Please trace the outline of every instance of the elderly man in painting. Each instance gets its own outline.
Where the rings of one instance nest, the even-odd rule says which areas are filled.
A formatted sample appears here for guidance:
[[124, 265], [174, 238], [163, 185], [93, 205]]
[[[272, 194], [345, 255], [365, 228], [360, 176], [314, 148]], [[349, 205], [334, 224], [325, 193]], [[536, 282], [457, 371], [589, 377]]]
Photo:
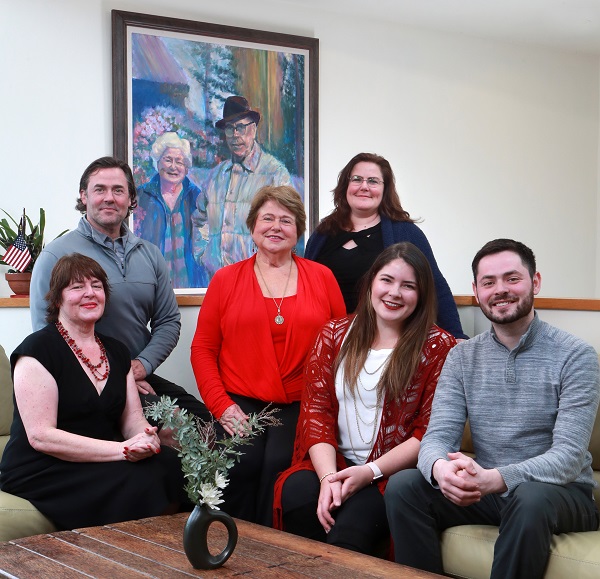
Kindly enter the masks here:
[[257, 128], [261, 117], [258, 111], [252, 110], [246, 98], [239, 96], [230, 96], [224, 101], [223, 118], [214, 125], [223, 132], [232, 158], [219, 164], [211, 171], [204, 192], [198, 197], [194, 233], [194, 255], [205, 268], [211, 277], [220, 267], [238, 262], [252, 255], [253, 241], [245, 223], [253, 197], [261, 187], [268, 186], [291, 185], [291, 179], [288, 171], [280, 161], [264, 151], [256, 140]]
[[138, 188], [138, 205], [134, 212], [134, 230], [136, 235], [157, 245], [163, 254], [168, 267], [174, 288], [199, 288], [208, 286], [208, 279], [204, 268], [194, 260], [192, 248], [192, 217], [200, 190], [187, 176], [192, 160], [189, 141], [181, 138], [174, 132], [167, 132], [157, 138], [152, 147], [151, 155], [157, 173], [151, 180]]

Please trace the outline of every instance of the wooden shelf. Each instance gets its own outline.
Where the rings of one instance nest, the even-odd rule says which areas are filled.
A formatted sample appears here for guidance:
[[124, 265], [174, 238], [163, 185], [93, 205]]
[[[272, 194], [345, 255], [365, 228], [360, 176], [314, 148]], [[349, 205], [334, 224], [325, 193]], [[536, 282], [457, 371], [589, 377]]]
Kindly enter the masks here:
[[[583, 311], [600, 311], [600, 299], [576, 298], [562, 298], [540, 297], [534, 297], [534, 305], [536, 309], [545, 310], [560, 310]], [[468, 295], [454, 295], [455, 302], [459, 306], [478, 306], [477, 302], [474, 296]]]
[[[29, 308], [29, 298], [27, 297], [18, 298], [14, 297], [2, 297], [0, 300], [0, 308]], [[176, 295], [177, 302], [180, 307], [191, 306], [201, 306], [204, 296], [205, 295], [196, 294], [190, 295]]]
[[23, 307], [29, 308], [29, 298], [12, 298], [0, 298], [0, 308]]
[[[600, 299], [576, 298], [564, 298], [536, 297], [534, 302], [537, 309], [546, 310], [596, 311], [600, 311]], [[205, 295], [194, 294], [180, 295], [176, 296], [177, 302], [180, 307], [188, 307], [201, 306]], [[9, 298], [0, 298], [0, 308], [29, 308], [29, 298]], [[478, 306], [477, 302], [474, 296], [470, 295], [454, 295], [455, 302], [459, 306]]]

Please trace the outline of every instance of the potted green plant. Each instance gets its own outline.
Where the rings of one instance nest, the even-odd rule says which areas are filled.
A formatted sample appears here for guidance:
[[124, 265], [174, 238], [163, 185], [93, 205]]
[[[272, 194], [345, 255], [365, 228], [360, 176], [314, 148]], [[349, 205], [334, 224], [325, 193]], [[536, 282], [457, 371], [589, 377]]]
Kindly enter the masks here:
[[[197, 569], [213, 569], [222, 566], [233, 552], [237, 541], [237, 528], [232, 517], [221, 511], [218, 505], [224, 502], [222, 498], [223, 490], [228, 485], [227, 472], [243, 452], [236, 447], [240, 445], [249, 444], [252, 438], [263, 431], [266, 427], [282, 424], [273, 414], [279, 409], [266, 409], [257, 414], [249, 414], [247, 427], [243, 434], [219, 438], [215, 431], [214, 422], [206, 422], [178, 407], [175, 401], [163, 395], [160, 400], [147, 406], [144, 410], [146, 416], [160, 424], [163, 428], [170, 429], [181, 459], [182, 469], [186, 483], [185, 489], [191, 502], [196, 505], [185, 526], [183, 540], [185, 553], [193, 567]], [[207, 536], [209, 526], [216, 521], [222, 523], [228, 531], [228, 544], [220, 554], [212, 555], [208, 549]]]
[[[11, 268], [5, 275], [6, 280], [14, 293], [20, 295], [29, 295], [29, 285], [34, 264], [42, 250], [44, 246], [45, 216], [44, 208], [40, 208], [39, 213], [39, 222], [34, 226], [29, 216], [23, 210], [23, 219], [24, 227], [22, 233], [25, 244], [31, 256], [31, 260], [27, 267], [21, 272]], [[19, 232], [19, 222], [3, 209], [2, 211], [7, 217], [0, 219], [0, 245], [2, 248], [2, 256], [4, 256], [9, 247], [13, 245], [17, 239]], [[10, 265], [0, 259], [0, 264]], [[59, 234], [59, 237], [69, 230], [65, 230]]]

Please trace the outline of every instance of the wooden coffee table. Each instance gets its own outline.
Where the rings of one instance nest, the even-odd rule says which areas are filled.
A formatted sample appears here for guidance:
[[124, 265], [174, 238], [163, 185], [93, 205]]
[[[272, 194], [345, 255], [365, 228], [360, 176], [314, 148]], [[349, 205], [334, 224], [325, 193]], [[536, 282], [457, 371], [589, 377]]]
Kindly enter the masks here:
[[[222, 568], [211, 571], [196, 571], [187, 560], [182, 544], [183, 530], [188, 514], [158, 517], [109, 525], [28, 537], [0, 544], [0, 577], [24, 579], [66, 579], [86, 577], [116, 579], [151, 577], [170, 579], [189, 577], [223, 577], [242, 576], [246, 578], [291, 578], [300, 577], [353, 579], [358, 577], [373, 578], [391, 577], [412, 579], [437, 577], [435, 575], [379, 559], [363, 555], [243, 521], [237, 521], [239, 537], [235, 552]], [[224, 527], [220, 524], [213, 524], [210, 529], [209, 544], [217, 553], [223, 549], [226, 540]]]

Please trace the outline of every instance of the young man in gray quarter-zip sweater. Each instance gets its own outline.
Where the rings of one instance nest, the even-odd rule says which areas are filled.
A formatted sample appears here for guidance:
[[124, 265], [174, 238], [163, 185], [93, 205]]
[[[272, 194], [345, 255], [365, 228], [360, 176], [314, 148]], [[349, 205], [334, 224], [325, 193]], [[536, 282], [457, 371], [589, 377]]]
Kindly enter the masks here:
[[[588, 447], [600, 396], [598, 355], [589, 344], [540, 320], [533, 308], [534, 296], [540, 291], [541, 281], [532, 251], [520, 242], [501, 238], [487, 243], [473, 259], [474, 291], [483, 314], [492, 322], [491, 330], [458, 345], [450, 352], [438, 382], [429, 427], [421, 443], [417, 470], [402, 471], [391, 477], [384, 495], [397, 562], [443, 574], [439, 533], [448, 527], [467, 524], [498, 525], [501, 531], [495, 545], [491, 578], [543, 578], [553, 534], [598, 530], [599, 519], [592, 493], [594, 484]], [[471, 430], [475, 459], [458, 452], [467, 416]]]

